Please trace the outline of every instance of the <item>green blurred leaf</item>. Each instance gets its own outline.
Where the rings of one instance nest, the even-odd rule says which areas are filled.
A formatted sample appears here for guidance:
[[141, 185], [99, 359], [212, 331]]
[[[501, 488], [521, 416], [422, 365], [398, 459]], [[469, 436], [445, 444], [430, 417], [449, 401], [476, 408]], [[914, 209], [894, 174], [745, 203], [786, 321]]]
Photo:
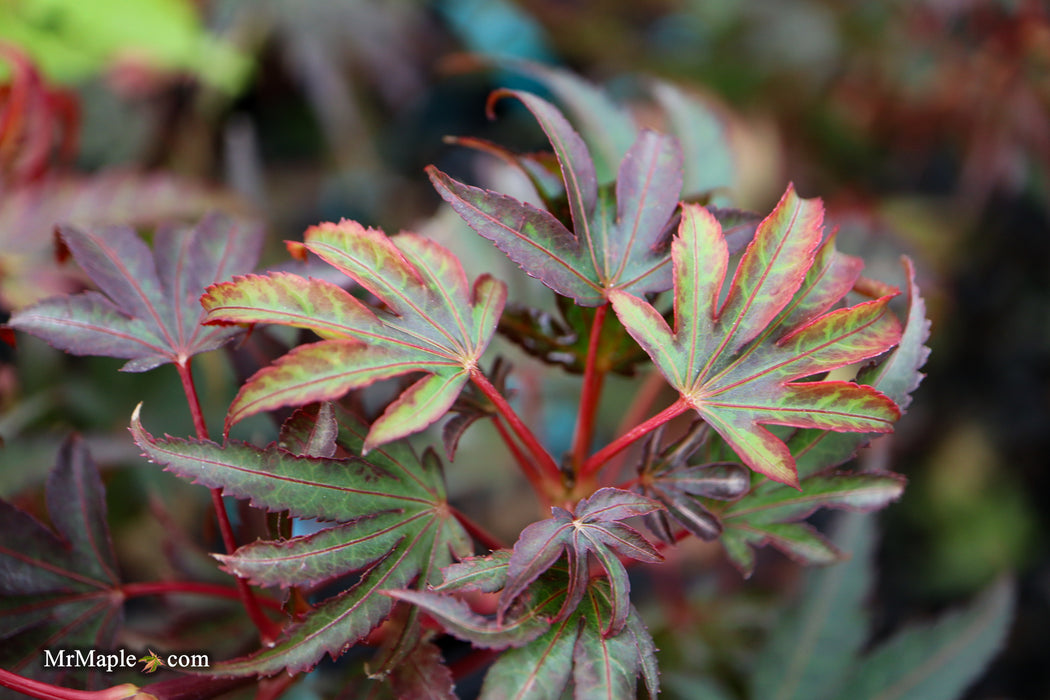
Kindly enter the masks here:
[[872, 584], [875, 535], [872, 518], [857, 514], [847, 514], [836, 519], [833, 541], [836, 547], [849, 554], [848, 560], [832, 567], [809, 571], [800, 601], [788, 606], [756, 660], [757, 671], [751, 679], [752, 697], [768, 700], [813, 700], [830, 697], [830, 692], [839, 687], [866, 639], [870, 621], [864, 611], [865, 599]]
[[933, 623], [913, 626], [899, 632], [864, 659], [843, 682], [844, 696], [853, 700], [952, 700], [959, 697], [982, 673], [1004, 643], [1013, 615], [1014, 604], [1013, 581], [1004, 579], [983, 593], [966, 608], [943, 616]]
[[115, 61], [134, 61], [146, 69], [189, 72], [209, 86], [231, 94], [240, 91], [252, 70], [249, 58], [234, 46], [208, 33], [202, 23], [195, 5], [184, 0], [32, 0], [13, 0], [0, 4], [0, 38], [23, 47], [51, 80], [62, 82], [76, 82], [98, 74], [113, 66]]

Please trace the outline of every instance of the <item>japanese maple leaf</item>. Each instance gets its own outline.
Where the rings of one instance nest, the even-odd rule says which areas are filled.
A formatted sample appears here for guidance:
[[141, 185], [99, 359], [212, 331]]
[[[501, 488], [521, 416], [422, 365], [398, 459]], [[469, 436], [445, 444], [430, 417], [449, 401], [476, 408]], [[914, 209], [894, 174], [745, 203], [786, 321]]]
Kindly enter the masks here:
[[479, 276], [471, 289], [461, 263], [442, 246], [409, 232], [389, 238], [382, 232], [348, 220], [311, 227], [301, 243], [290, 246], [295, 254], [314, 253], [358, 282], [385, 305], [383, 310], [370, 308], [334, 283], [283, 273], [244, 276], [209, 288], [201, 301], [207, 311], [207, 323], [274, 323], [312, 329], [325, 339], [298, 347], [247, 380], [228, 411], [227, 427], [249, 415], [282, 406], [337, 399], [351, 389], [366, 386], [378, 380], [414, 372], [428, 373], [398, 397], [372, 426], [365, 444], [366, 450], [423, 429], [446, 413], [476, 367], [495, 329], [506, 298], [506, 285], [486, 274]]
[[553, 105], [530, 93], [500, 90], [493, 97], [511, 96], [522, 102], [538, 120], [549, 139], [560, 165], [572, 227], [572, 232], [553, 214], [505, 195], [462, 184], [432, 166], [427, 170], [437, 191], [477, 233], [490, 240], [526, 272], [560, 294], [571, 297], [584, 307], [604, 304], [611, 290], [625, 290], [637, 294], [668, 290], [672, 278], [665, 243], [682, 185], [682, 152], [675, 138], [642, 129], [620, 163], [614, 188], [599, 186], [594, 162], [583, 139]]
[[100, 355], [129, 359], [121, 370], [140, 373], [165, 363], [185, 365], [192, 356], [218, 347], [228, 341], [239, 329], [200, 326], [202, 314], [198, 301], [201, 290], [216, 281], [255, 267], [261, 243], [261, 229], [212, 215], [190, 230], [167, 226], [156, 230], [152, 252], [131, 227], [103, 226], [88, 228], [62, 227], [59, 234], [77, 262], [101, 290], [49, 298], [14, 314], [8, 325], [39, 337], [56, 347], [76, 355]]
[[[344, 591], [318, 605], [305, 618], [288, 627], [275, 645], [250, 656], [212, 665], [210, 674], [226, 677], [293, 673], [311, 668], [327, 653], [335, 657], [366, 636], [390, 615], [395, 601], [382, 591], [438, 583], [441, 568], [470, 553], [471, 541], [447, 504], [441, 461], [431, 450], [418, 457], [407, 445], [400, 443], [374, 449], [367, 456], [344, 459], [298, 456], [275, 445], [262, 449], [233, 440], [222, 446], [208, 441], [155, 437], [142, 428], [137, 409], [130, 427], [136, 442], [151, 461], [163, 465], [166, 470], [234, 497], [247, 499], [258, 508], [333, 523], [316, 533], [277, 541], [259, 541], [243, 546], [230, 555], [215, 555], [227, 571], [261, 586], [311, 586], [356, 573], [358, 578]], [[307, 429], [305, 423], [285, 430], [285, 440], [309, 452], [326, 451], [333, 419], [330, 406], [316, 411], [316, 429]], [[336, 418], [337, 444], [353, 456], [361, 453], [367, 427], [341, 411]], [[421, 638], [422, 630], [414, 613], [405, 623], [384, 662], [390, 666], [411, 653]], [[307, 421], [313, 412], [300, 412], [291, 422]]]
[[642, 495], [612, 488], [603, 488], [578, 503], [575, 514], [558, 507], [552, 507], [552, 518], [534, 523], [524, 529], [515, 545], [508, 566], [508, 578], [500, 598], [499, 611], [501, 617], [529, 584], [566, 554], [569, 571], [569, 585], [561, 614], [570, 613], [581, 600], [589, 579], [589, 553], [596, 558], [608, 575], [612, 589], [613, 614], [610, 618], [607, 632], [614, 633], [621, 629], [629, 612], [629, 580], [619, 555], [651, 563], [662, 561], [663, 557], [641, 533], [620, 521], [631, 517], [644, 515], [660, 508], [658, 503]]
[[[46, 499], [53, 530], [46, 527], [30, 515], [0, 500], [0, 529], [5, 534], [0, 547], [0, 661], [5, 669], [31, 676], [61, 682], [61, 676], [71, 671], [49, 671], [41, 667], [45, 649], [68, 648], [111, 649], [123, 619], [121, 584], [107, 523], [104, 486], [83, 442], [75, 436], [64, 442], [47, 484]], [[88, 683], [97, 686], [98, 677]]]
[[823, 210], [819, 200], [802, 200], [790, 186], [775, 209], [760, 225], [742, 257], [720, 305], [730, 255], [717, 220], [701, 206], [685, 204], [678, 233], [671, 247], [674, 267], [674, 331], [651, 303], [616, 289], [609, 296], [620, 321], [653, 360], [685, 406], [693, 409], [720, 434], [748, 467], [784, 484], [799, 485], [794, 460], [787, 446], [762, 425], [767, 424], [858, 432], [888, 432], [901, 413], [893, 401], [870, 387], [837, 380], [797, 381], [878, 355], [893, 347], [900, 339], [900, 324], [888, 307], [890, 296], [824, 313], [849, 291], [856, 276], [848, 272], [850, 258], [834, 254], [832, 236], [821, 247]]

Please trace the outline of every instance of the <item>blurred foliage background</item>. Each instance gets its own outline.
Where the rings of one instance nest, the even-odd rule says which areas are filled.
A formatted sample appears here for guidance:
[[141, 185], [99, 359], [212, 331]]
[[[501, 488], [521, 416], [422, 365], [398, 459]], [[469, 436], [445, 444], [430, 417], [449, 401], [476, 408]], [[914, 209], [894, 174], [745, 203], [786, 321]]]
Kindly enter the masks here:
[[[84, 284], [74, 269], [52, 257], [51, 228], [57, 220], [150, 222], [195, 217], [214, 206], [265, 219], [271, 232], [270, 265], [285, 260], [281, 244], [317, 221], [351, 217], [391, 232], [410, 227], [439, 236], [475, 266], [497, 267], [527, 294], [543, 293], [497, 257], [440, 204], [422, 172], [428, 162], [490, 183], [511, 177], [490, 159], [442, 142], [445, 135], [474, 135], [529, 150], [545, 143], [526, 115], [509, 111], [490, 123], [484, 116], [485, 96], [496, 86], [536, 87], [512, 71], [468, 69], [462, 52], [523, 58], [563, 66], [603, 85], [642, 117], [656, 120], [643, 89], [656, 76], [703, 95], [718, 107], [735, 159], [732, 189], [721, 194], [741, 207], [767, 212], [789, 180], [807, 197], [822, 196], [844, 249], [869, 256], [873, 275], [899, 281], [898, 253], [915, 258], [934, 322], [928, 376], [898, 433], [876, 455], [911, 480], [904, 499], [880, 517], [879, 579], [872, 595], [877, 637], [968, 598], [1006, 572], [1017, 576], [1019, 608], [1005, 651], [968, 697], [1050, 697], [1045, 651], [1050, 641], [1050, 421], [1050, 10], [1040, 0], [804, 0], [737, 3], [727, 0], [173, 0], [8, 0], [0, 4], [0, 41], [27, 55], [49, 92], [19, 136], [45, 145], [35, 162], [5, 160], [4, 130], [0, 129], [0, 299], [5, 314], [46, 295]], [[118, 361], [67, 357], [23, 337], [18, 352], [0, 348], [0, 495], [33, 507], [59, 435], [82, 430], [107, 476], [115, 537], [130, 577], [167, 575], [172, 567], [147, 544], [166, 530], [154, 516], [160, 511], [198, 535], [206, 495], [144, 466], [123, 429], [134, 404], [145, 399], [148, 422], [176, 435], [191, 433], [174, 371], [122, 376]], [[735, 581], [715, 556], [671, 597], [688, 608], [707, 646], [746, 649], [750, 633], [764, 622], [753, 601], [789, 591], [799, 572], [779, 555], [768, 552], [752, 582]], [[575, 380], [530, 384], [529, 361], [517, 355], [520, 399], [554, 445], [575, 404]], [[513, 534], [521, 524], [521, 507], [500, 508], [491, 471], [457, 464], [450, 478], [461, 497], [508, 519], [494, 528]], [[238, 380], [232, 365], [217, 353], [198, 364], [207, 415], [218, 425]], [[710, 572], [744, 602], [716, 613], [704, 607], [710, 591]], [[19, 61], [6, 54], [0, 77], [17, 78]], [[244, 428], [247, 438], [268, 437], [262, 423]], [[604, 416], [611, 433], [619, 417]]]

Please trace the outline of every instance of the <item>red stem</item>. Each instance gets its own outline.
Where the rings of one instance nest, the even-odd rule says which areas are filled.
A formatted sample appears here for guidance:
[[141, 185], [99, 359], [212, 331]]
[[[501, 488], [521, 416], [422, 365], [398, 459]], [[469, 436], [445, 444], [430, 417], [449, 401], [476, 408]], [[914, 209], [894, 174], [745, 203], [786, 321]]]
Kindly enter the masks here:
[[[236, 576], [236, 584], [247, 613], [259, 631], [262, 642], [267, 645], [272, 644], [280, 634], [281, 628], [265, 616], [252, 590], [245, 579]], [[209, 440], [208, 432], [193, 379], [190, 365], [191, 359], [187, 358], [184, 362], [175, 362], [191, 413], [198, 439]], [[227, 554], [231, 554], [236, 550], [237, 546], [232, 526], [221, 495], [221, 489], [213, 488], [210, 492], [220, 531]]]
[[463, 512], [455, 508], [451, 508], [452, 513], [469, 534], [491, 550], [507, 549], [508, 546], [471, 519]]
[[550, 505], [550, 499], [543, 477], [522, 451], [499, 417], [494, 417], [493, 424], [516, 461], [519, 467], [538, 495], [546, 505]]
[[506, 400], [481, 371], [476, 368], [471, 371], [471, 378], [475, 384], [495, 405], [497, 410], [530, 453], [547, 478], [560, 482], [561, 472], [557, 465], [532, 432], [524, 423]]
[[688, 410], [689, 406], [684, 400], [680, 399], [656, 415], [626, 432], [590, 457], [581, 467], [579, 479], [584, 479], [597, 473], [608, 460], [660, 426]]
[[30, 679], [0, 668], [0, 685], [24, 694], [44, 700], [119, 700], [137, 692], [138, 688], [131, 684], [127, 684], [99, 691], [84, 691], [69, 689]]
[[[145, 582], [125, 584], [120, 589], [124, 596], [128, 598], [156, 595], [174, 594], [191, 594], [204, 595], [229, 599], [239, 599], [241, 596], [238, 588], [209, 583], [174, 581], [162, 581], [158, 582]], [[282, 612], [282, 607], [279, 601], [266, 597], [257, 598], [260, 604], [278, 612]]]
[[605, 372], [597, 367], [597, 357], [602, 329], [609, 305], [605, 304], [597, 307], [591, 328], [576, 426], [573, 442], [573, 464], [577, 469], [585, 462], [593, 440], [594, 428]]

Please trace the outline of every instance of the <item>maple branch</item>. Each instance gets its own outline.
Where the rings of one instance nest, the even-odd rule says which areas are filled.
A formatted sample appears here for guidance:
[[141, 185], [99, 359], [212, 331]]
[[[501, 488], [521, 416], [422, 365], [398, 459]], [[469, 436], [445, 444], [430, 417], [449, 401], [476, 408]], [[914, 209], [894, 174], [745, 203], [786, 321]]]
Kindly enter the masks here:
[[0, 668], [0, 685], [24, 694], [44, 700], [121, 700], [135, 696], [139, 691], [138, 687], [130, 683], [117, 686], [98, 691], [85, 691], [69, 689], [30, 679]]
[[[257, 628], [264, 644], [270, 644], [279, 636], [281, 628], [264, 615], [258, 601], [246, 580], [240, 577], [235, 577], [240, 595], [248, 615]], [[208, 432], [193, 379], [191, 367], [191, 357], [175, 363], [192, 416], [197, 437], [202, 440], [209, 440]], [[212, 488], [210, 492], [226, 553], [231, 554], [238, 548], [231, 523], [219, 488]]]
[[544, 501], [545, 505], [550, 505], [550, 500], [543, 477], [522, 451], [517, 443], [498, 416], [493, 416], [493, 424], [525, 476], [539, 497]]
[[544, 448], [536, 437], [515, 412], [509, 403], [491, 383], [479, 369], [474, 368], [470, 374], [472, 381], [494, 404], [498, 412], [507, 422], [513, 432], [523, 443], [547, 478], [560, 482], [561, 478], [561, 472], [551, 456]]
[[683, 399], [679, 399], [667, 408], [644, 422], [637, 425], [594, 454], [583, 464], [579, 475], [581, 480], [597, 473], [608, 460], [637, 441], [650, 433], [658, 427], [690, 409], [688, 405]]
[[573, 466], [578, 469], [585, 461], [593, 440], [594, 428], [600, 394], [602, 389], [605, 371], [597, 367], [597, 355], [600, 344], [600, 338], [605, 318], [609, 307], [608, 303], [597, 307], [591, 328], [578, 413], [572, 448]]
[[469, 534], [491, 550], [507, 549], [509, 547], [458, 509], [450, 506], [451, 513]]
[[[172, 581], [152, 582], [131, 583], [121, 586], [120, 590], [126, 598], [140, 597], [154, 595], [163, 595], [171, 593], [196, 594], [238, 600], [241, 596], [239, 588], [215, 584], [196, 582]], [[279, 612], [284, 612], [280, 602], [268, 597], [257, 597], [258, 602], [263, 606]]]

